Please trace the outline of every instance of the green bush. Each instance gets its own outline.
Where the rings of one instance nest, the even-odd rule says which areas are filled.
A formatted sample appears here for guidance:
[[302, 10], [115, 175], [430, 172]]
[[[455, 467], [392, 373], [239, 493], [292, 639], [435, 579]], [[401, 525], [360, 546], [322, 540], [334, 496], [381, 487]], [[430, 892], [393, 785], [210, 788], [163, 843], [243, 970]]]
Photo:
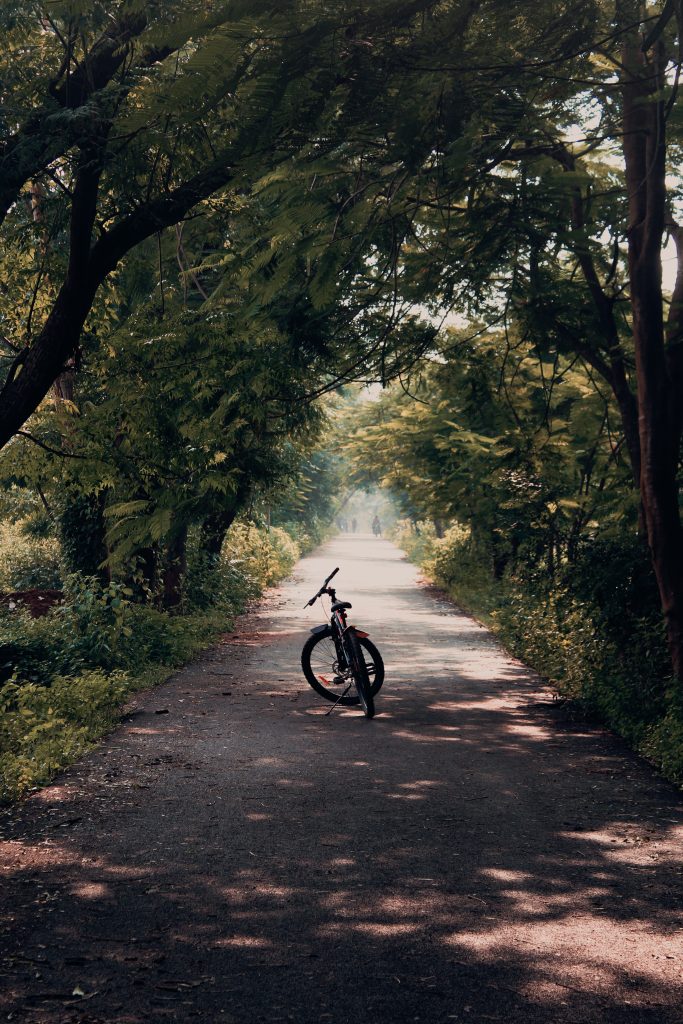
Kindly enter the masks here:
[[443, 537], [432, 542], [431, 552], [422, 563], [426, 572], [437, 584], [457, 597], [458, 603], [466, 610], [482, 619], [489, 625], [494, 625], [490, 614], [497, 605], [498, 591], [490, 571], [491, 560], [488, 553], [484, 554], [474, 548], [470, 530], [456, 523], [446, 531]]
[[67, 648], [67, 635], [62, 631], [60, 620], [56, 619], [54, 610], [50, 615], [32, 620], [27, 612], [20, 609], [3, 610], [0, 616], [0, 683], [12, 679], [46, 686], [55, 675], [74, 671], [77, 667], [70, 657]]
[[238, 565], [231, 563], [227, 558], [217, 558], [200, 549], [194, 542], [188, 553], [188, 568], [183, 590], [184, 594], [183, 607], [186, 612], [219, 608], [227, 613], [243, 607], [246, 602], [254, 593], [254, 583]]
[[63, 640], [71, 668], [92, 667], [112, 670], [121, 666], [121, 651], [130, 645], [131, 633], [130, 618], [133, 607], [133, 589], [119, 582], [104, 584], [96, 577], [85, 576], [75, 573], [66, 578], [65, 585], [66, 604], [54, 612], [52, 617]]
[[0, 591], [8, 592], [38, 588], [45, 589], [61, 588], [62, 583], [62, 572], [59, 545], [54, 538], [36, 536], [26, 532], [22, 524], [0, 523]]
[[59, 769], [70, 763], [84, 751], [92, 741], [113, 725], [117, 717], [117, 709], [131, 686], [124, 674], [110, 675], [91, 670], [77, 677], [56, 677], [49, 688], [31, 683], [20, 684], [12, 681], [0, 687], [0, 800], [5, 801], [18, 795], [30, 787], [47, 780]]
[[232, 569], [241, 571], [252, 586], [254, 594], [259, 593], [265, 587], [277, 582], [289, 573], [299, 557], [299, 548], [285, 530], [279, 527], [273, 527], [267, 530], [245, 521], [239, 521], [230, 528], [223, 546], [222, 558]]
[[218, 633], [231, 627], [233, 617], [227, 618], [222, 610], [218, 609], [179, 616], [170, 616], [166, 613], [147, 606], [133, 606], [126, 621], [130, 631], [128, 641], [118, 649], [117, 656], [120, 667], [135, 672], [136, 666], [153, 664], [173, 668], [186, 663]]
[[285, 521], [279, 524], [282, 528], [295, 543], [298, 550], [298, 557], [306, 555], [312, 551], [322, 543], [337, 532], [335, 526], [328, 521], [313, 517], [305, 523]]
[[435, 533], [433, 525], [429, 523], [422, 523], [414, 524], [404, 519], [398, 521], [394, 527], [390, 530], [388, 535], [393, 542], [405, 551], [410, 560], [424, 568], [433, 555], [435, 542]]
[[641, 752], [660, 767], [663, 772], [668, 778], [679, 783], [683, 783], [683, 712], [679, 706], [673, 706], [662, 719], [649, 727], [646, 731], [640, 746]]

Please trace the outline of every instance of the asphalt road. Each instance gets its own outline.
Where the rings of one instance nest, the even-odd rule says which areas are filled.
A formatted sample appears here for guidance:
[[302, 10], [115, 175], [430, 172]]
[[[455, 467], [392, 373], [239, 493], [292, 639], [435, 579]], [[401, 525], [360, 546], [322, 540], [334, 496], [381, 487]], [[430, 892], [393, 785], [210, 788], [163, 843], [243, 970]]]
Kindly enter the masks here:
[[[386, 541], [344, 535], [298, 564], [293, 578], [269, 595], [221, 644], [161, 688], [138, 697], [136, 710], [99, 748], [47, 788], [1, 816], [0, 1021], [135, 1024], [152, 1021], [254, 1022], [459, 1022], [661, 1024], [683, 1020], [683, 806], [680, 795], [607, 733], [564, 720], [531, 672], [503, 652], [490, 634], [416, 579], [416, 570]], [[301, 607], [334, 565], [340, 565], [339, 595], [354, 602], [353, 620], [367, 628], [386, 658], [387, 678], [372, 722], [352, 708], [324, 716], [327, 709], [299, 673], [299, 653], [307, 631], [321, 616]]]

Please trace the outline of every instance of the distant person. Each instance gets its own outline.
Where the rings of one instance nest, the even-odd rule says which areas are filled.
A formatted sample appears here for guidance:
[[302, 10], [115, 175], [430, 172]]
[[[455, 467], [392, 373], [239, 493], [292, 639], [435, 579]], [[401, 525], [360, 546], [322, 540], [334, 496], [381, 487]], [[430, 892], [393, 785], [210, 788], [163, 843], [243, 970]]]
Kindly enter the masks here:
[[355, 534], [357, 530], [357, 522], [356, 518], [352, 518], [351, 525], [352, 532]]
[[378, 515], [375, 515], [372, 522], [372, 531], [375, 536], [382, 536], [381, 524]]

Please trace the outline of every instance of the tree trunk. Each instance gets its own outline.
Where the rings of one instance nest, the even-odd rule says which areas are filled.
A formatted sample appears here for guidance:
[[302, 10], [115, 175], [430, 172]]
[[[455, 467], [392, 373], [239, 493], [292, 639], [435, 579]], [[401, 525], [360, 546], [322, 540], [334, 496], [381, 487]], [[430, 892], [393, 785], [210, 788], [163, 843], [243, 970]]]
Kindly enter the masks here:
[[186, 551], [187, 539], [187, 527], [183, 527], [169, 544], [167, 551], [167, 564], [164, 572], [162, 602], [164, 610], [174, 610], [180, 605], [182, 598], [182, 589], [187, 567]]
[[214, 512], [206, 516], [201, 526], [200, 539], [201, 550], [218, 561], [226, 534], [243, 505], [244, 495], [240, 494], [236, 498], [234, 503], [231, 507]]
[[81, 152], [80, 164], [73, 189], [69, 239], [69, 260], [65, 280], [41, 331], [32, 343], [19, 353], [8, 373], [0, 394], [0, 448], [8, 441], [37, 407], [64, 369], [67, 361], [76, 351], [81, 332], [99, 286], [105, 275], [94, 272], [91, 257], [91, 236], [95, 217], [101, 168], [97, 152]]
[[225, 154], [172, 191], [142, 204], [108, 230], [91, 246], [90, 242], [96, 211], [100, 170], [97, 161], [84, 161], [73, 190], [70, 235], [69, 263], [65, 279], [43, 327], [30, 346], [21, 351], [10, 368], [0, 394], [0, 448], [7, 444], [38, 406], [77, 349], [82, 330], [99, 287], [124, 256], [138, 244], [165, 227], [178, 222], [199, 201], [229, 182], [234, 172]]
[[644, 57], [634, 39], [624, 53], [622, 87], [624, 111], [623, 142], [629, 205], [628, 248], [635, 356], [638, 391], [639, 431], [641, 458], [640, 487], [645, 524], [664, 617], [674, 677], [683, 683], [683, 538], [679, 508], [677, 471], [680, 440], [680, 398], [665, 344], [661, 271], [661, 248], [666, 219], [666, 124], [663, 100], [665, 57], [660, 43], [652, 56]]

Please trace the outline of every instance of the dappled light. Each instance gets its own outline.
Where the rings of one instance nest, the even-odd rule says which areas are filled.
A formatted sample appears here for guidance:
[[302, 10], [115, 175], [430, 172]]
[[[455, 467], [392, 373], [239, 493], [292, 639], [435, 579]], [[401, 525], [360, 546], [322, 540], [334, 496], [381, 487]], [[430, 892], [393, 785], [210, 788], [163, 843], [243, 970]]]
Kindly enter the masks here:
[[[151, 693], [125, 727], [59, 783], [4, 817], [4, 879], [11, 890], [28, 892], [3, 914], [19, 945], [9, 948], [8, 999], [30, 990], [40, 999], [40, 1020], [55, 1021], [76, 986], [92, 996], [91, 1009], [124, 1024], [123, 993], [153, 971], [154, 985], [142, 998], [147, 1020], [185, 1006], [220, 1020], [220, 1009], [241, 1005], [244, 1020], [337, 1020], [335, 1006], [379, 1019], [589, 1021], [597, 1011], [618, 1023], [674, 1021], [683, 997], [680, 888], [683, 814], [676, 794], [607, 735], [558, 717], [534, 674], [506, 656], [490, 634], [415, 587], [413, 570], [391, 545], [340, 537], [329, 549], [300, 563], [295, 581], [276, 591], [258, 614], [282, 640], [277, 646], [249, 647], [238, 666], [221, 646], [166, 687], [163, 698]], [[300, 675], [295, 655], [304, 635], [300, 598], [333, 560], [343, 565], [344, 592], [354, 600], [354, 619], [375, 637], [388, 661], [387, 681], [377, 698], [378, 716], [370, 723], [353, 707], [329, 715]], [[211, 680], [216, 665], [227, 665], [242, 680], [228, 704]], [[356, 997], [350, 978], [373, 963], [373, 991]]]

